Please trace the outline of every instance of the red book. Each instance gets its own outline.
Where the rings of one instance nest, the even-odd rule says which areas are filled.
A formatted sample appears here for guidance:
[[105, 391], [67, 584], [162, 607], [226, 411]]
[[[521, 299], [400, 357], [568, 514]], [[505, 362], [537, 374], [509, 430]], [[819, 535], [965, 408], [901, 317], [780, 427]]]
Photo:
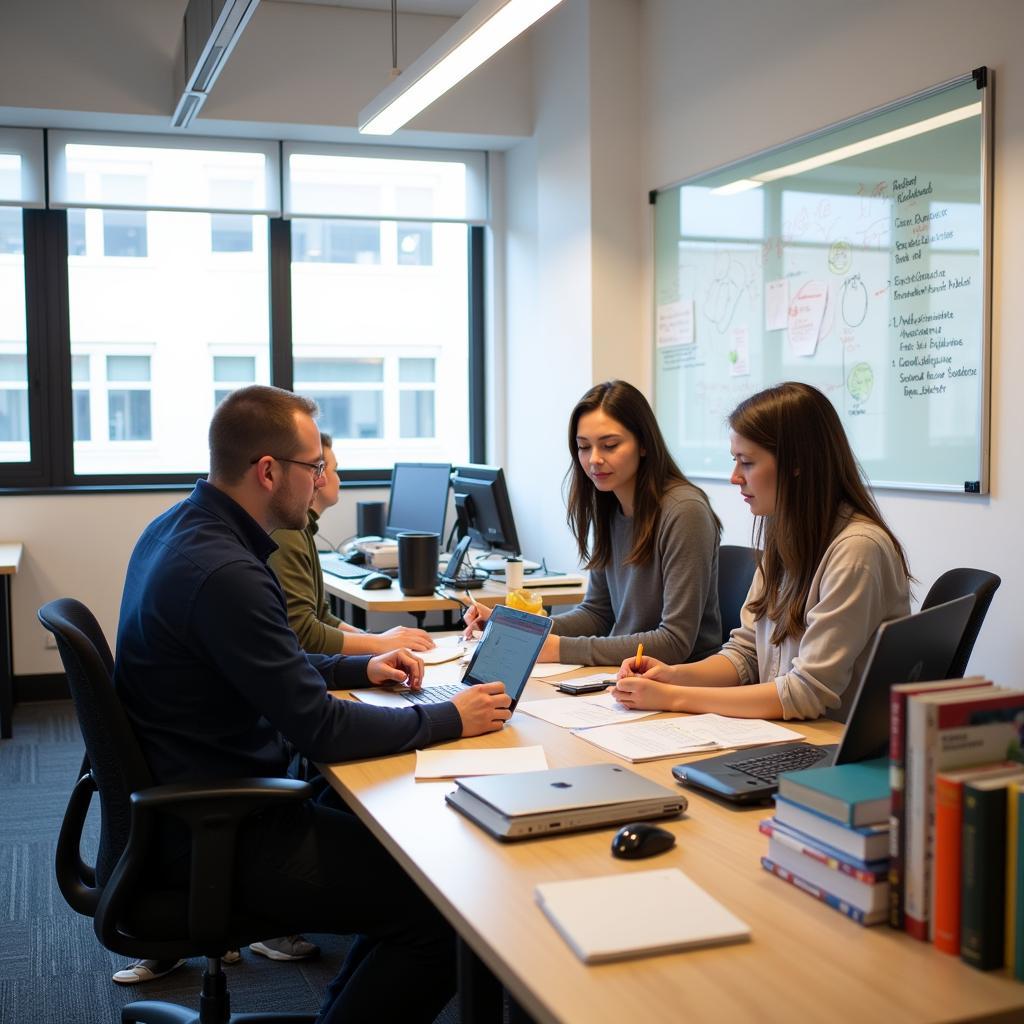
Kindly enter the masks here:
[[1024, 766], [1011, 762], [1003, 762], [968, 769], [938, 773], [935, 782], [935, 836], [933, 870], [933, 894], [932, 899], [934, 944], [939, 950], [952, 955], [959, 955], [961, 938], [961, 843], [964, 783], [984, 779], [1005, 778], [1009, 781], [1024, 778]]
[[904, 869], [906, 846], [904, 817], [906, 704], [912, 694], [993, 686], [980, 676], [963, 679], [923, 683], [918, 682], [893, 685], [890, 689], [890, 738], [889, 749], [891, 798], [889, 848], [889, 877], [890, 887], [889, 922], [892, 927], [900, 929], [904, 928]]

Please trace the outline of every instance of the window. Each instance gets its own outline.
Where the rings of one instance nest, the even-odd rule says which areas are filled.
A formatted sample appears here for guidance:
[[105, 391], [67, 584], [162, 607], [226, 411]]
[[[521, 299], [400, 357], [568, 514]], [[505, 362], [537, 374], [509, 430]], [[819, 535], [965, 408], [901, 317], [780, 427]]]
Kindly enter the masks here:
[[0, 254], [23, 255], [22, 218], [22, 212], [19, 208], [11, 207], [0, 207]]
[[148, 441], [152, 439], [151, 417], [150, 356], [107, 356], [108, 408], [109, 436], [110, 441]]
[[218, 404], [232, 391], [249, 384], [256, 383], [256, 356], [213, 356], [213, 379], [216, 386], [214, 392], [214, 406]]
[[0, 462], [28, 462], [31, 456], [26, 329], [25, 277], [23, 214], [21, 208], [0, 206]]
[[90, 388], [90, 359], [88, 355], [72, 354], [72, 399], [73, 433], [74, 441], [89, 441], [92, 435], [91, 418], [92, 406]]
[[253, 217], [239, 214], [211, 214], [211, 251], [216, 252], [251, 252], [253, 248]]
[[102, 210], [103, 224], [104, 255], [110, 257], [124, 257], [141, 258], [146, 257], [148, 252], [147, 239], [147, 227], [146, 212], [138, 211]]
[[384, 390], [384, 365], [381, 359], [363, 358], [296, 358], [294, 365], [295, 391], [314, 399], [320, 407], [320, 427], [337, 441], [348, 439], [375, 439], [384, 437]]
[[83, 256], [87, 253], [85, 211], [80, 209], [72, 209], [67, 211], [68, 256]]
[[400, 437], [405, 438], [433, 438], [435, 434], [435, 388], [423, 386], [435, 381], [435, 360], [431, 358], [399, 358], [400, 404]]
[[313, 262], [371, 265], [381, 263], [381, 228], [379, 223], [354, 221], [316, 221], [301, 220], [293, 222], [292, 230], [293, 246], [293, 260], [297, 262]]
[[427, 266], [432, 263], [432, 230], [430, 225], [416, 224], [397, 224], [397, 262], [401, 265], [414, 265]]
[[0, 354], [0, 442], [28, 442], [29, 437], [27, 368], [25, 353], [18, 354]]

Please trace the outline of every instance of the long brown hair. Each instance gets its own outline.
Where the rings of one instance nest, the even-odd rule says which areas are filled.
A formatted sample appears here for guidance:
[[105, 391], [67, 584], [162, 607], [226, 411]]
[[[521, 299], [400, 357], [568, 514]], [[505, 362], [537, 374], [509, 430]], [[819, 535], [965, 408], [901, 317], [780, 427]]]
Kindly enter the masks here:
[[[625, 381], [613, 380], [593, 386], [577, 403], [570, 418], [568, 437], [571, 465], [566, 477], [568, 490], [567, 507], [567, 522], [576, 540], [580, 556], [587, 569], [606, 568], [611, 560], [612, 519], [619, 504], [615, 494], [596, 489], [580, 462], [577, 443], [578, 422], [584, 414], [601, 409], [633, 434], [642, 453], [635, 480], [633, 511], [633, 546], [624, 564], [631, 565], [647, 564], [652, 558], [661, 511], [661, 498], [672, 485], [689, 482], [670, 454], [650, 405], [639, 390]], [[722, 525], [712, 511], [720, 531]]]
[[833, 536], [842, 504], [877, 525], [889, 536], [908, 580], [912, 578], [903, 548], [885, 522], [866, 483], [834, 406], [821, 391], [805, 383], [787, 382], [753, 395], [737, 406], [728, 418], [730, 428], [744, 439], [770, 452], [776, 460], [777, 484], [774, 514], [756, 519], [754, 527], [754, 547], [761, 548], [760, 563], [765, 588], [750, 607], [756, 620], [766, 616], [776, 623], [771, 643], [778, 644], [788, 637], [799, 637], [804, 631], [804, 612], [813, 576]]

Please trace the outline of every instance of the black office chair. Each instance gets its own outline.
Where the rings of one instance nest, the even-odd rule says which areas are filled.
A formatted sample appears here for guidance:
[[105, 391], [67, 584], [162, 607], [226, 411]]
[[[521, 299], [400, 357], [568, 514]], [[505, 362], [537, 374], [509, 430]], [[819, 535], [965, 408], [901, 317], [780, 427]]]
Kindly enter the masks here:
[[922, 611], [957, 598], [972, 594], [976, 597], [975, 605], [960, 643], [946, 677], [952, 679], [964, 676], [969, 659], [995, 592], [1001, 584], [1001, 577], [988, 571], [964, 567], [948, 570], [937, 578], [929, 590], [921, 606]]
[[[122, 1008], [122, 1024], [215, 1024], [276, 1021], [282, 1024], [310, 1024], [315, 1015], [249, 1014], [230, 1016], [230, 1003], [220, 959], [223, 953], [271, 935], [286, 934], [285, 924], [238, 913], [231, 904], [235, 841], [239, 824], [250, 814], [309, 796], [309, 784], [287, 779], [236, 779], [217, 784], [156, 786], [113, 685], [113, 658], [98, 623], [88, 608], [74, 599], [59, 599], [39, 608], [38, 619], [56, 638], [86, 747], [84, 770], [73, 789], [59, 834], [55, 862], [58, 886], [70, 907], [93, 920], [98, 939], [108, 949], [134, 958], [173, 959], [203, 956], [207, 961], [198, 1013], [174, 1004], [139, 1000]], [[169, 813], [191, 832], [192, 858], [188, 888], [171, 888], [146, 869], [160, 816]], [[97, 791], [100, 803], [100, 840], [95, 866], [84, 863], [81, 854], [82, 833], [92, 796]]]
[[750, 547], [727, 545], [722, 545], [719, 550], [718, 591], [722, 630], [722, 643], [727, 642], [732, 629], [740, 625], [740, 613], [748, 593], [756, 568], [756, 550]]

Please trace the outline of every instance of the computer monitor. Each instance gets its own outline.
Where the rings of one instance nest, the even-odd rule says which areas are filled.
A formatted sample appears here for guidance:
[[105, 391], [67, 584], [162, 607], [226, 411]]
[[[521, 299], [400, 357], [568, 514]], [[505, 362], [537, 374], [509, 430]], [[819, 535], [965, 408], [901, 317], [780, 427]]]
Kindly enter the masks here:
[[393, 470], [387, 521], [385, 528], [385, 537], [394, 539], [400, 533], [408, 531], [437, 533], [443, 544], [451, 471], [451, 464], [417, 463], [395, 463]]
[[452, 485], [460, 536], [468, 535], [477, 543], [489, 548], [517, 555], [521, 553], [511, 506], [502, 468], [478, 465], [457, 466], [452, 476]]

